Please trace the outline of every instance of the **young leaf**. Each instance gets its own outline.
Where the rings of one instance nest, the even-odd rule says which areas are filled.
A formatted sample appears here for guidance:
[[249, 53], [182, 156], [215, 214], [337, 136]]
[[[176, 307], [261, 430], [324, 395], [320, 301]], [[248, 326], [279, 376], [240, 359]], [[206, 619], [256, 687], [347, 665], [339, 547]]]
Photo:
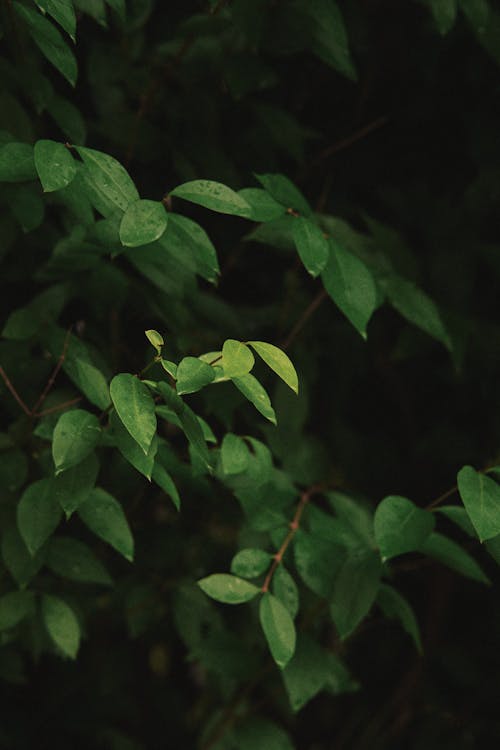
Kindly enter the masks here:
[[387, 496], [377, 507], [374, 518], [374, 527], [376, 540], [383, 560], [385, 561], [395, 556], [420, 549], [423, 542], [433, 530], [435, 523], [435, 518], [430, 512], [420, 509], [406, 498], [398, 496]]
[[0, 631], [11, 629], [28, 616], [34, 614], [35, 610], [35, 605], [33, 592], [29, 591], [19, 591], [8, 593], [0, 597]]
[[272, 580], [272, 592], [281, 602], [289, 612], [294, 620], [299, 610], [299, 594], [297, 586], [293, 578], [282, 563], [275, 570]]
[[71, 85], [75, 87], [78, 71], [75, 56], [56, 27], [38, 12], [17, 2], [13, 2], [12, 5], [19, 16], [26, 25], [28, 31], [44, 56], [51, 62], [68, 81]]
[[314, 277], [318, 276], [325, 267], [328, 261], [329, 255], [329, 247], [328, 242], [324, 236], [322, 231], [312, 220], [299, 216], [294, 221], [292, 227], [293, 238], [299, 255], [308, 272]]
[[422, 653], [422, 647], [419, 627], [413, 611], [409, 604], [403, 596], [391, 586], [382, 583], [377, 596], [377, 603], [380, 607], [387, 618], [394, 618], [400, 621], [401, 625], [413, 640], [418, 651]]
[[322, 273], [322, 279], [326, 290], [331, 298], [361, 335], [366, 340], [366, 327], [372, 315], [379, 303], [379, 298], [376, 285], [372, 275], [366, 264], [334, 240], [330, 238], [330, 253], [328, 262]]
[[45, 626], [52, 640], [62, 653], [72, 659], [75, 659], [79, 648], [81, 634], [79, 624], [75, 614], [69, 605], [60, 598], [50, 595], [44, 594], [42, 598], [42, 615]]
[[261, 414], [273, 424], [277, 424], [275, 412], [273, 408], [269, 397], [266, 391], [257, 379], [250, 372], [245, 375], [232, 378], [232, 381], [238, 389], [255, 407]]
[[46, 563], [49, 568], [56, 574], [74, 581], [107, 585], [111, 585], [112, 579], [104, 566], [88, 546], [81, 542], [66, 536], [58, 536], [51, 539], [48, 545]]
[[36, 553], [55, 530], [62, 516], [61, 510], [54, 497], [52, 481], [48, 478], [44, 478], [29, 485], [22, 495], [17, 508], [17, 522], [19, 531], [32, 557]]
[[285, 176], [281, 174], [256, 174], [255, 176], [265, 189], [275, 200], [286, 208], [294, 210], [306, 216], [312, 216], [312, 211], [306, 199], [294, 184]]
[[154, 242], [160, 238], [167, 228], [168, 215], [162, 203], [158, 201], [139, 199], [129, 205], [123, 216], [120, 225], [119, 235], [122, 245], [129, 247], [136, 247]]
[[278, 598], [267, 592], [261, 598], [259, 610], [260, 621], [270, 650], [274, 660], [281, 669], [285, 667], [293, 656], [295, 651], [296, 637], [296, 633], [294, 623], [288, 611]]
[[250, 341], [249, 344], [272, 370], [296, 393], [298, 393], [298, 376], [292, 363], [286, 354], [279, 348], [269, 343], [258, 341]]
[[110, 423], [112, 430], [112, 437], [118, 449], [123, 456], [132, 466], [149, 480], [151, 480], [153, 471], [154, 463], [158, 445], [156, 434], [154, 435], [148, 451], [146, 454], [127, 430], [116, 412], [112, 412], [110, 416]]
[[185, 357], [180, 362], [177, 368], [176, 375], [177, 380], [176, 387], [177, 393], [180, 395], [197, 392], [214, 380], [216, 374], [214, 368], [199, 359], [195, 357]]
[[64, 512], [67, 518], [86, 500], [94, 486], [96, 481], [99, 469], [99, 464], [94, 452], [90, 453], [82, 462], [55, 476], [52, 482], [53, 499], [57, 502]]
[[156, 350], [159, 356], [161, 356], [162, 347], [164, 346], [164, 340], [161, 334], [157, 331], [153, 329], [145, 330], [145, 334], [148, 340], [151, 344]]
[[34, 150], [31, 144], [12, 142], [4, 145], [0, 148], [0, 182], [21, 182], [36, 179], [37, 175], [34, 159]]
[[248, 203], [237, 193], [228, 187], [218, 182], [207, 180], [195, 180], [182, 184], [171, 191], [170, 195], [182, 198], [188, 201], [218, 212], [238, 216], [247, 217], [251, 216], [252, 210]]
[[76, 147], [84, 163], [86, 174], [98, 191], [115, 206], [126, 212], [129, 205], [140, 199], [136, 187], [124, 167], [115, 159], [109, 155], [86, 147]]
[[159, 462], [155, 462], [152, 474], [152, 477], [155, 482], [171, 499], [177, 511], [181, 510], [180, 509], [181, 502], [179, 494], [174, 482], [170, 475], [167, 471]]
[[69, 151], [63, 144], [48, 140], [39, 140], [35, 143], [34, 150], [34, 160], [36, 169], [43, 188], [44, 192], [53, 192], [64, 188], [71, 183], [76, 175], [77, 171], [75, 162]]
[[98, 487], [93, 490], [88, 498], [78, 509], [78, 515], [91, 531], [114, 548], [128, 560], [132, 562], [134, 554], [134, 542], [130, 528], [120, 503], [103, 489]]
[[197, 581], [200, 588], [209, 596], [219, 602], [230, 604], [238, 604], [248, 602], [260, 593], [260, 589], [255, 585], [235, 576], [227, 574], [214, 574]]
[[457, 483], [460, 495], [469, 517], [478, 535], [481, 542], [492, 538], [500, 533], [500, 486], [492, 479], [477, 471], [472, 466], [464, 466], [457, 475]]
[[230, 378], [243, 376], [250, 372], [254, 364], [254, 357], [247, 345], [237, 340], [229, 339], [224, 342], [222, 353], [222, 357], [221, 364], [224, 370], [225, 376]]
[[16, 526], [10, 526], [4, 532], [2, 538], [2, 557], [6, 567], [20, 588], [24, 589], [28, 584], [36, 575], [43, 564], [45, 555], [45, 549], [41, 548], [33, 557], [29, 552]]
[[157, 426], [154, 401], [148, 388], [136, 377], [128, 373], [121, 373], [114, 377], [110, 385], [110, 393], [113, 404], [121, 421], [132, 437], [139, 445], [146, 455], [149, 451]]
[[243, 439], [231, 433], [227, 433], [222, 441], [221, 450], [221, 457], [222, 469], [225, 475], [237, 474], [244, 471], [248, 466], [250, 455], [248, 447]]
[[482, 583], [490, 584], [490, 580], [484, 573], [474, 558], [457, 543], [438, 533], [434, 533], [430, 534], [420, 547], [421, 552], [435, 559], [464, 576]]
[[101, 435], [101, 430], [98, 419], [95, 415], [80, 409], [74, 409], [62, 414], [55, 427], [53, 436], [52, 453], [57, 474], [78, 464], [90, 454], [99, 442]]
[[258, 576], [265, 572], [269, 566], [272, 558], [270, 554], [261, 549], [253, 549], [249, 548], [241, 550], [236, 554], [231, 563], [231, 573], [237, 576], [250, 579]]

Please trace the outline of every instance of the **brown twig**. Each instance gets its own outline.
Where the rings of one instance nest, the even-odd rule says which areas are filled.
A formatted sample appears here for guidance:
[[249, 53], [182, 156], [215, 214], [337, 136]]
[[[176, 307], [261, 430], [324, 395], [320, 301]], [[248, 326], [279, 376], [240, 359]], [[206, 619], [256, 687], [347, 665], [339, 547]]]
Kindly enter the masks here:
[[14, 398], [22, 409], [28, 416], [32, 416], [32, 411], [25, 403], [19, 395], [4, 370], [0, 364], [0, 375], [4, 381], [8, 389], [11, 393]]
[[34, 417], [40, 418], [52, 413], [59, 411], [65, 408], [76, 404], [82, 401], [83, 397], [79, 396], [67, 401], [44, 410], [37, 412], [32, 415]]
[[299, 319], [288, 335], [281, 344], [281, 348], [285, 350], [289, 349], [293, 342], [296, 338], [309, 319], [314, 313], [326, 298], [328, 296], [326, 290], [322, 288], [304, 311]]

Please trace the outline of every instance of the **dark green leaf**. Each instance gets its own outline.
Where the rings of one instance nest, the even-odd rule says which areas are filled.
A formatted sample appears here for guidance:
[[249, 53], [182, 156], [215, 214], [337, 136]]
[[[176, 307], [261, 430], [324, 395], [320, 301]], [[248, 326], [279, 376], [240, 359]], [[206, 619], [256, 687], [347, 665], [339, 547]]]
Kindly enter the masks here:
[[420, 548], [421, 552], [435, 559], [464, 576], [483, 583], [491, 583], [473, 557], [458, 544], [450, 539], [438, 533], [434, 532], [424, 541]]
[[182, 198], [186, 200], [217, 212], [245, 217], [251, 217], [252, 210], [248, 203], [237, 193], [230, 188], [218, 182], [207, 180], [194, 180], [180, 185], [171, 191], [170, 195]]
[[60, 506], [65, 513], [68, 519], [76, 509], [86, 500], [94, 486], [96, 481], [99, 469], [99, 464], [94, 453], [90, 453], [83, 461], [60, 473], [53, 479], [52, 486], [54, 499]]
[[77, 172], [75, 162], [68, 149], [62, 144], [49, 140], [40, 140], [36, 142], [34, 149], [34, 156], [35, 166], [43, 188], [44, 192], [51, 192], [59, 190], [67, 186], [74, 178]]
[[459, 472], [457, 476], [458, 489], [468, 515], [481, 541], [493, 538], [500, 533], [500, 486], [492, 479], [477, 471], [472, 466], [465, 466]]
[[299, 594], [297, 586], [294, 580], [282, 563], [275, 570], [272, 580], [272, 593], [279, 599], [289, 612], [294, 620], [299, 610]]
[[52, 453], [57, 474], [62, 472], [80, 463], [90, 454], [99, 442], [101, 435], [101, 430], [97, 416], [81, 409], [74, 409], [62, 414], [55, 427], [53, 436]]
[[14, 627], [20, 622], [28, 616], [34, 614], [35, 610], [35, 605], [33, 592], [29, 591], [21, 591], [8, 593], [0, 597], [0, 631], [6, 630]]
[[258, 188], [246, 188], [237, 192], [249, 205], [251, 209], [251, 215], [248, 217], [257, 222], [265, 222], [273, 220], [282, 216], [285, 212], [285, 207], [277, 201], [265, 190]]
[[457, 0], [427, 0], [434, 17], [435, 23], [440, 34], [445, 35], [451, 30], [455, 22], [457, 14]]
[[77, 150], [83, 161], [85, 169], [85, 174], [98, 192], [113, 205], [121, 210], [126, 211], [130, 204], [140, 199], [136, 187], [125, 169], [116, 159], [105, 153], [84, 147], [77, 147]]
[[37, 175], [34, 158], [34, 151], [33, 146], [23, 143], [12, 142], [4, 145], [0, 148], [0, 182], [18, 182], [36, 179]]
[[286, 607], [273, 595], [269, 593], [264, 593], [261, 599], [259, 610], [260, 621], [270, 650], [274, 660], [281, 669], [285, 668], [288, 663], [293, 656], [295, 651], [296, 639], [296, 633], [293, 621]]
[[304, 265], [310, 274], [314, 277], [318, 276], [324, 269], [329, 259], [329, 245], [320, 228], [312, 221], [304, 217], [298, 216], [293, 223], [293, 237], [299, 255]]
[[72, 0], [34, 0], [40, 9], [52, 17], [68, 34], [74, 41], [76, 33], [76, 18]]
[[17, 508], [17, 522], [19, 531], [32, 557], [38, 551], [55, 530], [58, 525], [62, 515], [61, 510], [54, 496], [53, 482], [46, 478], [34, 482], [24, 491]]
[[45, 548], [40, 549], [33, 557], [29, 552], [16, 526], [10, 526], [4, 532], [2, 538], [2, 556], [6, 567], [20, 588], [25, 588], [38, 572], [43, 564], [45, 553]]
[[294, 184], [285, 176], [281, 174], [257, 174], [256, 178], [273, 198], [284, 207], [298, 212], [306, 216], [312, 216], [312, 211], [306, 199]]
[[180, 510], [181, 500], [178, 491], [174, 482], [167, 470], [157, 461], [154, 466], [152, 474], [152, 477], [155, 482], [171, 499], [178, 511]]
[[326, 686], [329, 674], [329, 665], [325, 653], [317, 643], [306, 635], [300, 634], [297, 639], [296, 650], [294, 655], [282, 672], [284, 682], [292, 710], [296, 712], [300, 710]]
[[120, 503], [102, 488], [95, 488], [87, 499], [78, 509], [78, 515], [91, 531], [113, 547], [129, 561], [133, 561], [134, 551], [134, 542], [130, 528]]
[[106, 569], [89, 547], [78, 540], [63, 536], [58, 536], [51, 539], [48, 545], [46, 564], [56, 574], [74, 581], [110, 585], [112, 581]]
[[377, 596], [377, 602], [384, 614], [388, 618], [394, 618], [400, 621], [401, 625], [413, 640], [418, 651], [422, 652], [422, 647], [419, 627], [413, 611], [409, 604], [403, 596], [391, 586], [382, 583]]
[[378, 506], [375, 513], [374, 522], [375, 536], [383, 560], [387, 560], [398, 555], [417, 550], [433, 530], [435, 523], [434, 516], [429, 512], [419, 508], [406, 498], [398, 496], [387, 496]]
[[147, 453], [145, 453], [134, 438], [130, 434], [127, 430], [116, 412], [112, 412], [110, 416], [110, 423], [112, 430], [112, 438], [117, 448], [127, 461], [138, 471], [151, 481], [153, 470], [158, 444], [155, 433]]
[[369, 611], [376, 598], [379, 589], [380, 581], [381, 565], [378, 556], [374, 551], [363, 548], [350, 549], [336, 574], [330, 606], [331, 614], [341, 638], [349, 636]]
[[13, 2], [13, 6], [20, 18], [26, 26], [30, 34], [44, 56], [53, 64], [72, 86], [75, 86], [78, 72], [75, 56], [56, 27], [38, 12], [17, 2]]
[[231, 433], [227, 433], [224, 437], [221, 447], [221, 457], [222, 469], [225, 475], [237, 474], [244, 471], [248, 466], [250, 456], [248, 447], [243, 439]]

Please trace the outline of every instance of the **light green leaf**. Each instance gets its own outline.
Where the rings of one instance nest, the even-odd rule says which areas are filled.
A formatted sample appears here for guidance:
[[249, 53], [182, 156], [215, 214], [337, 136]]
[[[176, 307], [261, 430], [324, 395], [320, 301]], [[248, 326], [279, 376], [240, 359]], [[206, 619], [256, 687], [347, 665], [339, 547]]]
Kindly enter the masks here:
[[241, 473], [247, 469], [250, 458], [250, 453], [247, 445], [244, 440], [240, 437], [231, 433], [227, 433], [222, 442], [220, 455], [223, 473], [228, 475]]
[[75, 41], [76, 29], [76, 18], [72, 0], [34, 0], [40, 9], [49, 15], [66, 31], [73, 41]]
[[299, 595], [298, 588], [294, 580], [282, 563], [275, 570], [272, 580], [272, 593], [279, 599], [289, 612], [293, 620], [296, 616], [299, 609]]
[[75, 56], [56, 27], [38, 12], [17, 2], [12, 2], [13, 7], [26, 26], [28, 31], [44, 56], [51, 62], [68, 81], [71, 85], [75, 87], [78, 71]]
[[412, 282], [394, 274], [383, 282], [384, 289], [391, 304], [404, 318], [444, 345], [447, 349], [451, 351], [451, 340], [443, 322], [438, 308], [432, 299]]
[[167, 212], [161, 202], [143, 199], [139, 199], [129, 205], [121, 221], [119, 233], [120, 239], [123, 245], [129, 247], [136, 247], [154, 242], [161, 237], [167, 228], [168, 218]]
[[273, 557], [267, 552], [261, 549], [246, 548], [241, 550], [236, 554], [231, 563], [231, 573], [237, 576], [250, 579], [259, 576], [267, 570]]
[[29, 591], [18, 591], [8, 593], [0, 597], [0, 631], [11, 629], [28, 616], [34, 614], [35, 610], [35, 604], [33, 592]]
[[112, 579], [104, 566], [87, 545], [75, 539], [64, 536], [59, 536], [51, 539], [48, 545], [46, 565], [56, 574], [74, 581], [108, 585], [112, 585]]
[[75, 659], [79, 648], [81, 634], [77, 617], [69, 605], [60, 598], [50, 595], [44, 594], [42, 598], [42, 615], [45, 626], [52, 640], [62, 653], [72, 659]]
[[161, 334], [157, 331], [153, 329], [145, 330], [145, 334], [148, 340], [151, 344], [156, 350], [159, 356], [161, 356], [161, 351], [164, 344], [164, 340]]
[[195, 357], [184, 357], [177, 366], [176, 376], [177, 380], [176, 387], [177, 393], [180, 395], [197, 392], [214, 380], [216, 374], [214, 368], [204, 362], [200, 359]]
[[124, 167], [110, 155], [84, 147], [77, 147], [77, 150], [83, 161], [86, 173], [91, 182], [102, 195], [115, 206], [126, 212], [130, 204], [138, 200], [139, 196], [136, 187]]
[[395, 556], [420, 549], [423, 542], [433, 530], [435, 523], [435, 518], [430, 512], [420, 509], [408, 499], [400, 496], [387, 496], [377, 507], [374, 518], [374, 527], [376, 540], [383, 560], [387, 560]]
[[279, 348], [269, 343], [258, 341], [250, 341], [249, 344], [273, 371], [296, 393], [298, 393], [298, 377], [295, 369], [292, 363], [286, 354]]
[[60, 508], [54, 497], [52, 481], [47, 478], [36, 481], [27, 487], [22, 496], [17, 507], [17, 522], [19, 531], [32, 557], [38, 551], [55, 530], [58, 525], [62, 515]]
[[163, 359], [161, 359], [161, 364], [164, 370], [174, 379], [176, 379], [177, 373], [177, 364], [171, 361]]
[[134, 551], [134, 542], [130, 528], [120, 503], [102, 488], [95, 488], [87, 499], [78, 509], [78, 515], [91, 531], [113, 547], [129, 561], [133, 561]]
[[152, 477], [155, 482], [171, 499], [178, 512], [180, 510], [181, 500], [176, 486], [172, 478], [165, 468], [157, 461], [154, 466], [152, 474]]
[[65, 513], [68, 519], [72, 514], [88, 497], [95, 484], [99, 469], [99, 464], [94, 452], [90, 453], [84, 460], [59, 474], [55, 476], [52, 482], [53, 497]]
[[36, 179], [37, 175], [34, 159], [34, 151], [33, 146], [23, 143], [12, 142], [4, 145], [0, 148], [0, 181], [5, 182], [21, 182]]
[[40, 140], [35, 143], [34, 150], [34, 156], [35, 166], [43, 188], [44, 192], [51, 192], [59, 190], [69, 185], [74, 178], [77, 172], [75, 162], [69, 151], [63, 144], [48, 140]]
[[265, 593], [261, 598], [259, 611], [260, 621], [270, 650], [274, 660], [281, 669], [285, 668], [288, 663], [295, 653], [296, 637], [295, 627], [290, 614], [280, 600], [270, 593]]
[[465, 508], [481, 542], [492, 538], [500, 533], [500, 486], [492, 479], [477, 471], [472, 466], [465, 466], [459, 472], [457, 476], [458, 489]]
[[248, 602], [260, 593], [260, 589], [255, 585], [235, 576], [227, 574], [214, 574], [197, 581], [200, 588], [209, 596], [219, 602], [230, 604], [238, 604]]
[[438, 533], [434, 532], [424, 541], [420, 548], [421, 552], [435, 559], [464, 576], [479, 582], [489, 584], [489, 580], [473, 557], [458, 544], [450, 539]]
[[45, 555], [45, 548], [42, 548], [32, 556], [29, 552], [16, 526], [10, 526], [4, 532], [2, 538], [2, 557], [6, 567], [20, 588], [24, 589], [35, 576], [38, 572], [43, 564]]
[[277, 424], [275, 412], [273, 408], [269, 397], [266, 391], [257, 379], [250, 373], [239, 377], [233, 377], [232, 381], [238, 389], [255, 407], [263, 416], [275, 425]]
[[246, 188], [238, 191], [238, 194], [248, 203], [251, 208], [251, 219], [256, 222], [264, 222], [271, 221], [284, 215], [286, 208], [273, 198], [267, 191], [260, 188]]
[[154, 435], [147, 453], [145, 453], [134, 438], [130, 434], [123, 424], [121, 420], [116, 412], [112, 412], [110, 416], [110, 423], [112, 430], [112, 438], [116, 446], [125, 459], [138, 471], [142, 474], [149, 480], [151, 480], [158, 443], [156, 434]]
[[350, 635], [361, 621], [368, 613], [378, 593], [380, 582], [381, 564], [377, 554], [373, 551], [365, 548], [358, 548], [349, 551], [347, 555], [342, 562], [335, 577], [333, 592], [330, 604], [330, 611], [340, 636], [343, 639]]
[[224, 343], [222, 351], [222, 355], [221, 366], [223, 367], [225, 376], [230, 378], [243, 376], [250, 372], [254, 364], [254, 356], [247, 346], [242, 342], [228, 338]]
[[457, 17], [457, 4], [456, 0], [427, 0], [431, 10], [438, 30], [441, 35], [446, 35], [454, 25]]
[[99, 442], [101, 435], [101, 430], [97, 416], [81, 409], [73, 409], [62, 414], [55, 427], [53, 436], [52, 453], [57, 474], [79, 463], [89, 455]]
[[294, 210], [306, 216], [312, 216], [312, 210], [306, 199], [289, 178], [281, 174], [256, 174], [255, 176], [265, 189], [275, 200], [286, 208]]
[[111, 382], [110, 387], [111, 399], [120, 419], [130, 434], [140, 446], [146, 455], [149, 451], [156, 429], [155, 403], [148, 388], [136, 377], [128, 373], [122, 373], [115, 376]]
[[294, 220], [292, 227], [292, 232], [295, 245], [298, 253], [307, 271], [314, 277], [318, 276], [324, 269], [329, 259], [329, 244], [322, 231], [313, 221], [304, 217], [300, 216]]
[[368, 267], [357, 257], [345, 249], [337, 242], [330, 238], [330, 254], [328, 262], [322, 273], [322, 279], [326, 290], [335, 303], [361, 335], [366, 339], [366, 327], [379, 302], [379, 298], [375, 281]]
[[422, 647], [419, 627], [413, 611], [409, 604], [403, 596], [391, 586], [382, 583], [377, 596], [377, 603], [380, 607], [387, 618], [398, 619], [404, 629], [410, 636], [413, 640], [418, 651], [422, 653]]
[[251, 217], [252, 210], [248, 203], [236, 192], [221, 183], [208, 180], [195, 180], [182, 184], [171, 191], [170, 195], [175, 196], [204, 207], [222, 213], [245, 217]]

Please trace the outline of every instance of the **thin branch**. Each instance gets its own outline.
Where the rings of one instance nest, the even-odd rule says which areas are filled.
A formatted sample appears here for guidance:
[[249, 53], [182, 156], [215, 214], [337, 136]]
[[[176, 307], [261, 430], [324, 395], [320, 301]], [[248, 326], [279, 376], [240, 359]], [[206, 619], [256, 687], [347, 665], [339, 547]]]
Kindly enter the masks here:
[[304, 311], [299, 319], [288, 335], [281, 344], [281, 348], [285, 350], [289, 349], [292, 344], [309, 319], [319, 307], [327, 296], [328, 296], [326, 291], [323, 287], [309, 305]]
[[28, 416], [32, 416], [32, 411], [25, 403], [19, 395], [1, 365], [0, 366], [0, 375], [4, 381], [8, 389], [16, 401], [22, 409]]
[[79, 396], [67, 401], [44, 410], [40, 412], [36, 412], [32, 414], [33, 417], [40, 418], [52, 413], [59, 411], [65, 408], [76, 404], [82, 401], [83, 397]]
[[438, 506], [445, 500], [449, 497], [456, 493], [458, 489], [457, 484], [443, 494], [439, 496], [426, 506], [425, 510], [431, 510]]

